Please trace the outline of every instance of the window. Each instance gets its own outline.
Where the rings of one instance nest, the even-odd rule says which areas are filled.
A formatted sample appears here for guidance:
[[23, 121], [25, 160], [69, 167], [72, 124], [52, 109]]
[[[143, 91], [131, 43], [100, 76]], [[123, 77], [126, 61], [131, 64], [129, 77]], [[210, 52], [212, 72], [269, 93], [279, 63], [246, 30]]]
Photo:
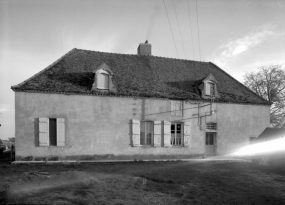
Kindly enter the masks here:
[[141, 127], [140, 125], [140, 145], [152, 145], [153, 135], [153, 130], [154, 126], [153, 122], [149, 121], [144, 121], [140, 123]]
[[108, 90], [109, 88], [109, 73], [103, 70], [99, 70], [96, 74], [97, 78], [97, 88], [100, 89]]
[[50, 118], [49, 121], [49, 141], [50, 146], [57, 146], [57, 134], [56, 129], [57, 131], [56, 123], [56, 119], [54, 118]]
[[183, 106], [182, 101], [177, 101], [171, 100], [171, 116], [178, 116], [182, 117], [183, 115]]
[[206, 86], [205, 93], [205, 95], [212, 96], [214, 97], [215, 95], [215, 84], [211, 82], [207, 82], [205, 86]]
[[171, 123], [171, 145], [182, 145], [182, 123]]
[[65, 119], [63, 118], [36, 118], [35, 121], [35, 127], [36, 141], [36, 145], [41, 146], [65, 146]]
[[190, 130], [191, 132], [190, 122], [183, 122], [172, 123], [168, 121], [148, 121], [130, 120], [130, 146], [137, 147], [147, 145], [145, 146], [158, 147], [184, 146], [190, 146]]
[[214, 145], [214, 139], [215, 133], [206, 133], [206, 145]]
[[206, 129], [211, 130], [217, 130], [217, 124], [215, 123], [207, 123], [206, 125]]

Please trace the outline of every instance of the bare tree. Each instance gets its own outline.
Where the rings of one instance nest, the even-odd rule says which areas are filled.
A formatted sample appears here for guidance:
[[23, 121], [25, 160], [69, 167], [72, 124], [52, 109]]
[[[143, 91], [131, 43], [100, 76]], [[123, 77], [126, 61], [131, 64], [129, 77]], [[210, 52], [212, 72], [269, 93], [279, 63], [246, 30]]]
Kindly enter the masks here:
[[259, 67], [257, 72], [246, 73], [244, 77], [244, 84], [260, 96], [269, 101], [273, 103], [270, 109], [270, 119], [271, 127], [280, 127], [285, 124], [285, 71], [282, 67], [282, 65], [273, 65], [267, 66]]

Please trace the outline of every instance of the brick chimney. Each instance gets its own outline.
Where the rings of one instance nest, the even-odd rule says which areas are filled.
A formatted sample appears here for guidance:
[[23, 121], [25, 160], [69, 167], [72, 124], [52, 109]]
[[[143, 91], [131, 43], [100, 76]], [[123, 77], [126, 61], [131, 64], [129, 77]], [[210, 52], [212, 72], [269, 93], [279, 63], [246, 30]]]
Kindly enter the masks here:
[[150, 56], [151, 54], [151, 44], [148, 44], [148, 41], [144, 42], [146, 43], [140, 43], [139, 47], [138, 45], [137, 54], [139, 55], [143, 55]]

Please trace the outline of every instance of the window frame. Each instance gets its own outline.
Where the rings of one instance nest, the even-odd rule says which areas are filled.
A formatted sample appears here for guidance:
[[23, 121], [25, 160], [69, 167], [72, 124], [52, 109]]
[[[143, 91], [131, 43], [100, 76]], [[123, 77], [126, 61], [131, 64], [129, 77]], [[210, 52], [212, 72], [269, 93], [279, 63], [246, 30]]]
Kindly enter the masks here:
[[[184, 131], [183, 126], [184, 128], [184, 123], [182, 122], [171, 122], [171, 133], [170, 142], [171, 146], [175, 146], [179, 147], [184, 146]], [[180, 144], [176, 144], [177, 140], [178, 142], [177, 137], [177, 133], [178, 135], [177, 130], [178, 132], [177, 125], [180, 124]], [[175, 144], [173, 144], [173, 138], [172, 133], [173, 135], [172, 130], [173, 132], [172, 128], [172, 125], [174, 125], [174, 140]]]
[[[58, 130], [57, 123], [57, 118], [48, 118], [49, 122], [48, 124], [49, 126], [49, 137], [48, 135], [49, 142], [49, 146], [57, 146], [57, 128]], [[50, 126], [53, 124], [54, 123], [54, 126]], [[51, 123], [52, 121], [53, 123]]]
[[215, 122], [207, 122], [206, 125], [206, 130], [209, 131], [213, 132], [217, 132], [217, 123]]
[[[205, 96], [211, 97], [215, 97], [216, 95], [216, 84], [212, 81], [209, 81], [205, 82]], [[208, 86], [208, 90], [207, 88]]]
[[[35, 145], [39, 147], [61, 147], [66, 146], [65, 127], [65, 118], [61, 118], [57, 117], [58, 118], [52, 117], [41, 117], [39, 118], [35, 118], [34, 125], [34, 130], [35, 136], [34, 134], [35, 140]], [[53, 122], [54, 127], [50, 127], [51, 121], [55, 121], [55, 125]], [[53, 136], [52, 135], [51, 137], [51, 129], [56, 129], [54, 130], [53, 131]], [[53, 141], [53, 143], [55, 139], [55, 146], [52, 142], [52, 137], [54, 137]]]
[[183, 101], [179, 100], [170, 100], [171, 114], [170, 112], [171, 116], [183, 117]]
[[[97, 83], [96, 88], [100, 90], [110, 90], [110, 73], [106, 71], [101, 69], [100, 71], [99, 69], [96, 73], [96, 79]], [[100, 77], [103, 79], [105, 79], [104, 77], [102, 78], [101, 75], [106, 75], [108, 80], [107, 87], [108, 88], [102, 87], [100, 87], [99, 82]], [[105, 86], [105, 82], [101, 83]]]
[[[147, 147], [154, 146], [154, 121], [147, 120], [145, 121], [140, 121], [140, 146], [145, 146]], [[146, 132], [147, 126], [146, 127], [144, 123], [151, 123], [148, 128], [150, 128], [150, 133], [151, 135], [150, 140], [150, 144], [148, 144], [148, 139], [146, 133], [148, 134], [150, 134]], [[145, 129], [143, 130], [142, 127], [143, 125]], [[145, 133], [143, 137], [142, 133]], [[143, 144], [142, 142], [142, 138], [144, 142]], [[143, 132], [141, 131], [145, 131]]]

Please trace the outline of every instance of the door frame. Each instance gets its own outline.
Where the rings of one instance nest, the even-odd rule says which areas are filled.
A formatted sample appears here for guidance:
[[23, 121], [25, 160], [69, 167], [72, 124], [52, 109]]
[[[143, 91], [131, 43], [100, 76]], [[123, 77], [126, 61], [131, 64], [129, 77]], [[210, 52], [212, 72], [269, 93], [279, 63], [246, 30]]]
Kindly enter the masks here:
[[[204, 137], [205, 135], [204, 140], [204, 146], [205, 156], [217, 156], [217, 132], [213, 131], [215, 132], [211, 131], [206, 131]], [[206, 139], [207, 133], [213, 133], [214, 135], [214, 142], [213, 140], [214, 144], [214, 155], [207, 155], [206, 152]]]

